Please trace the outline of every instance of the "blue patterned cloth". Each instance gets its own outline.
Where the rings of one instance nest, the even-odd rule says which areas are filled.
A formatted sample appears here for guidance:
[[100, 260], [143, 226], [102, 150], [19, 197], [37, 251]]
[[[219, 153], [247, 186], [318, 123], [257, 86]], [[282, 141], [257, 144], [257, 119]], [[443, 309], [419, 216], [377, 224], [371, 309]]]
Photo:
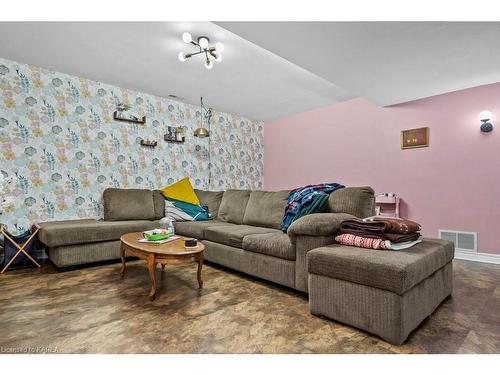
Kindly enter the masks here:
[[283, 232], [286, 232], [296, 218], [299, 211], [311, 204], [315, 196], [319, 194], [326, 193], [328, 194], [334, 191], [345, 187], [346, 186], [336, 183], [325, 183], [321, 184], [310, 185], [292, 190], [289, 195], [282, 225]]

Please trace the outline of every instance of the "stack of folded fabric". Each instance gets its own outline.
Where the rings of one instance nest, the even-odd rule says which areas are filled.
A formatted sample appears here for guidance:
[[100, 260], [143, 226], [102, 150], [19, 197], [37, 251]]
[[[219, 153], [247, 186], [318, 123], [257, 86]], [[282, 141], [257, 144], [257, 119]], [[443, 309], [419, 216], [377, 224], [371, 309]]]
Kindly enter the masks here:
[[402, 250], [413, 246], [421, 241], [419, 232], [421, 228], [420, 224], [410, 220], [403, 219], [383, 218], [376, 217], [364, 220], [356, 219], [346, 220], [341, 223], [340, 228], [341, 235], [336, 236], [335, 240], [341, 244], [350, 246], [354, 246], [373, 249]]

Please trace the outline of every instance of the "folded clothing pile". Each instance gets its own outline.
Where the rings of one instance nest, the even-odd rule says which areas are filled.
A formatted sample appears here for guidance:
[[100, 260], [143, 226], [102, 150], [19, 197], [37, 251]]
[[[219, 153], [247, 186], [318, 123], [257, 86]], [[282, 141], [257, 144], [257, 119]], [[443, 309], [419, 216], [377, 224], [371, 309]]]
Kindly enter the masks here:
[[336, 236], [336, 241], [344, 245], [375, 249], [399, 250], [408, 248], [419, 242], [421, 225], [413, 221], [404, 219], [386, 218], [376, 217], [362, 220], [358, 219], [352, 219], [343, 221], [340, 226], [340, 235]]

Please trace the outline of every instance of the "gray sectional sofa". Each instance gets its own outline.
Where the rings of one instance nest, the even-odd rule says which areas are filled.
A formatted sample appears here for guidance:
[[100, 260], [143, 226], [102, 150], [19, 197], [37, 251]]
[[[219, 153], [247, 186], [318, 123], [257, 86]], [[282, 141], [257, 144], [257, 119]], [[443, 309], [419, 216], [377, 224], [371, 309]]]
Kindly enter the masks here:
[[[305, 216], [294, 222], [286, 234], [280, 230], [289, 191], [269, 192], [265, 191], [231, 190], [216, 192], [196, 190], [202, 204], [208, 206], [215, 220], [196, 222], [175, 222], [176, 234], [197, 238], [205, 243], [205, 259], [234, 269], [302, 291], [307, 292], [306, 254], [309, 250], [332, 243], [341, 221], [349, 218], [371, 216], [374, 211], [374, 191], [368, 187], [348, 187], [333, 192], [329, 199], [329, 212]], [[106, 189], [103, 194], [104, 220], [84, 219], [41, 223], [40, 240], [47, 246], [49, 258], [58, 268], [119, 258], [120, 236], [128, 232], [148, 230], [158, 227], [158, 220], [164, 216], [164, 199], [160, 191], [137, 189]]]
[[[348, 187], [331, 192], [328, 203], [328, 212], [308, 215], [294, 221], [285, 234], [280, 230], [289, 191], [269, 192], [265, 191], [229, 190], [224, 192], [196, 191], [202, 203], [208, 206], [215, 220], [196, 222], [175, 222], [175, 229], [178, 234], [199, 239], [204, 243], [206, 260], [267, 280], [308, 293], [311, 313], [333, 319], [359, 328], [379, 336], [393, 344], [401, 344], [416, 327], [452, 292], [454, 247], [451, 242], [434, 239], [426, 239], [409, 249], [398, 251], [381, 251], [342, 246], [335, 243], [335, 237], [343, 220], [355, 217], [361, 218], [373, 215], [375, 203], [374, 192], [370, 187]], [[128, 232], [148, 230], [157, 227], [159, 219], [163, 217], [165, 202], [161, 192], [136, 189], [107, 189], [104, 193], [104, 220], [74, 220], [41, 223], [40, 240], [47, 246], [49, 257], [56, 266], [63, 267], [119, 258], [120, 236]]]

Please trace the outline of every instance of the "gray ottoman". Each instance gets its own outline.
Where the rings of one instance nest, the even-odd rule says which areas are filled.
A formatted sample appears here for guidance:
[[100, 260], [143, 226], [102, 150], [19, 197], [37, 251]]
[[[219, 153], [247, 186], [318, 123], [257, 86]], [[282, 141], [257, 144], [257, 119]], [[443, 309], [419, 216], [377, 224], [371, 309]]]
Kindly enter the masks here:
[[411, 332], [428, 316], [433, 312], [446, 297], [452, 293], [452, 260], [454, 256], [454, 246], [452, 242], [435, 239], [424, 239], [422, 242], [407, 250], [395, 251], [373, 250], [337, 245], [331, 245], [310, 251], [307, 256], [309, 279], [309, 305], [312, 314], [324, 316], [369, 332], [376, 335], [393, 344], [402, 344]]

